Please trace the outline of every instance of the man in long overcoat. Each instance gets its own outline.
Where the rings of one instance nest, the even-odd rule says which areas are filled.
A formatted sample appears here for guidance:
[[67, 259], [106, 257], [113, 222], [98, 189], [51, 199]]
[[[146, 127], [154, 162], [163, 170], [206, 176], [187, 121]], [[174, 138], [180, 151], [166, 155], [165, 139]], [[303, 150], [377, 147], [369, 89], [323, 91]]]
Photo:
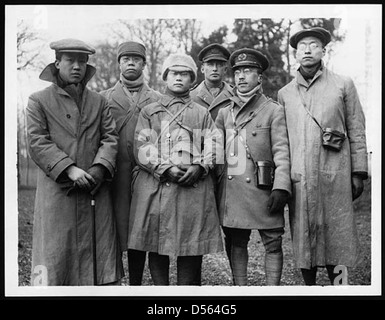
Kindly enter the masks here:
[[135, 156], [138, 162], [133, 175], [133, 195], [129, 227], [129, 248], [149, 252], [149, 268], [155, 285], [169, 285], [169, 256], [177, 257], [177, 285], [199, 285], [202, 260], [203, 255], [222, 251], [223, 247], [220, 227], [215, 200], [211, 171], [222, 148], [221, 143], [217, 149], [216, 144], [221, 137], [207, 109], [191, 100], [189, 90], [196, 77], [196, 64], [190, 56], [182, 54], [168, 56], [163, 65], [162, 78], [167, 84], [165, 95], [159, 101], [144, 107], [140, 114], [135, 134]]
[[214, 122], [220, 109], [227, 105], [229, 98], [233, 96], [233, 87], [226, 82], [224, 80], [227, 71], [228, 61], [231, 53], [223, 46], [217, 43], [213, 43], [205, 47], [199, 52], [198, 57], [202, 64], [201, 71], [204, 75], [205, 79], [197, 86], [191, 90], [190, 95], [192, 100], [207, 108], [210, 112]]
[[[297, 267], [301, 269], [306, 285], [315, 285], [317, 267], [326, 267], [332, 284], [339, 270], [334, 273], [336, 265], [354, 266], [358, 260], [358, 241], [352, 202], [363, 192], [363, 179], [367, 178], [367, 160], [364, 116], [355, 85], [350, 78], [336, 74], [325, 67], [322, 60], [325, 53], [325, 46], [331, 41], [331, 34], [326, 30], [319, 27], [300, 31], [290, 38], [290, 45], [296, 49], [296, 56], [299, 66], [295, 78], [278, 92], [278, 99], [285, 109], [291, 155], [291, 177], [293, 184], [293, 197], [290, 203], [290, 221], [295, 261]], [[325, 128], [340, 132], [345, 138], [340, 145], [341, 149], [336, 151], [323, 146], [323, 137], [329, 138], [329, 133], [324, 136], [323, 132]]]
[[[114, 175], [118, 141], [116, 126], [105, 98], [87, 89], [86, 84], [95, 72], [95, 68], [87, 63], [89, 54], [93, 54], [95, 50], [80, 40], [72, 39], [64, 39], [50, 44], [56, 53], [56, 61], [48, 65], [41, 73], [40, 79], [51, 82], [52, 85], [30, 96], [27, 108], [27, 123], [29, 151], [32, 159], [39, 166], [34, 216], [32, 262], [32, 285], [90, 285], [94, 284], [93, 273], [93, 249], [96, 249], [97, 284], [106, 284], [117, 282], [123, 275], [123, 270], [109, 186], [106, 180], [110, 180]], [[93, 248], [92, 220], [91, 190], [94, 194], [95, 210], [96, 247]], [[69, 184], [77, 188], [72, 191], [65, 187]]]
[[[150, 88], [144, 80], [144, 76], [143, 71], [146, 65], [146, 50], [145, 46], [138, 42], [130, 41], [119, 44], [117, 51], [117, 60], [119, 64], [120, 72], [120, 79], [114, 87], [100, 93], [108, 99], [112, 114], [117, 124], [117, 129], [120, 138], [117, 159], [117, 171], [112, 184], [112, 191], [114, 211], [116, 216], [119, 240], [122, 252], [127, 250], [128, 226], [130, 210], [131, 196], [131, 192], [132, 170], [135, 166], [135, 161], [133, 153], [134, 133], [140, 111], [143, 107], [160, 99], [161, 95], [160, 93]], [[128, 250], [127, 253], [130, 285], [141, 285], [146, 256], [145, 252], [134, 250]]]
[[265, 272], [267, 285], [279, 285], [283, 265], [282, 236], [284, 232], [284, 207], [291, 192], [289, 148], [283, 107], [274, 101], [262, 94], [262, 73], [268, 68], [269, 62], [263, 54], [256, 50], [247, 48], [243, 48], [232, 53], [230, 59], [234, 74], [236, 87], [235, 96], [230, 99], [228, 106], [220, 110], [216, 122], [218, 129], [224, 133], [226, 163], [219, 172], [219, 181], [218, 200], [220, 219], [225, 235], [226, 246], [235, 285], [247, 285], [248, 243], [250, 238], [251, 230], [258, 230], [265, 248]]

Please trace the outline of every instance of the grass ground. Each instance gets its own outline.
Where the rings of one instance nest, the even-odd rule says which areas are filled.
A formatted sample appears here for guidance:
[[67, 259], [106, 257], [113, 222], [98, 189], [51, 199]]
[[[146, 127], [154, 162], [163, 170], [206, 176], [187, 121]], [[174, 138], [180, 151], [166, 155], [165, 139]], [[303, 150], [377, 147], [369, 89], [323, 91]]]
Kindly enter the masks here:
[[[350, 285], [371, 285], [371, 204], [370, 179], [365, 182], [365, 190], [363, 194], [354, 204], [361, 249], [363, 254], [362, 261], [356, 268], [348, 270]], [[18, 207], [19, 213], [18, 217], [19, 239], [18, 247], [19, 279], [19, 286], [30, 286], [30, 280], [32, 244], [33, 210], [35, 193], [35, 189], [19, 188]], [[202, 285], [232, 286], [231, 273], [225, 252], [204, 256], [202, 268]], [[264, 274], [263, 261], [264, 249], [257, 231], [253, 231], [249, 245], [249, 260], [248, 271], [249, 285], [254, 286], [264, 285]], [[293, 267], [293, 260], [288, 219], [286, 219], [286, 231], [283, 240], [284, 262], [284, 267], [281, 280], [281, 284], [285, 286], [303, 285], [302, 277], [299, 271]], [[320, 269], [317, 278], [318, 285], [329, 285], [329, 281], [327, 277], [326, 270]], [[170, 285], [176, 285], [176, 262], [171, 259], [170, 274]], [[143, 285], [153, 285], [148, 268], [147, 261], [143, 279]], [[124, 257], [125, 273], [128, 275], [126, 254]], [[122, 285], [128, 285], [128, 278], [127, 276], [122, 280]]]

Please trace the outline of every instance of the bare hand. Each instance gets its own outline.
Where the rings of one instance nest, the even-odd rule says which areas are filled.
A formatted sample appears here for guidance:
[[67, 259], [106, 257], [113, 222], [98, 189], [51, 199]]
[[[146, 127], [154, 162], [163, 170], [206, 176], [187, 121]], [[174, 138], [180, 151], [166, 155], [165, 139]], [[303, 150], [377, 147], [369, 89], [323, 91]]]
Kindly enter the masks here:
[[66, 169], [66, 172], [68, 176], [75, 184], [79, 189], [91, 191], [96, 182], [92, 176], [82, 169], [77, 167], [73, 165], [72, 165]]
[[176, 166], [173, 166], [166, 170], [164, 174], [168, 181], [172, 182], [177, 183], [180, 178], [184, 176], [185, 171], [182, 170]]
[[183, 186], [192, 186], [195, 182], [199, 180], [203, 173], [204, 169], [202, 166], [195, 164], [191, 165], [190, 165], [187, 170], [184, 174], [178, 181], [179, 184]]
[[352, 177], [352, 195], [353, 201], [359, 197], [362, 193], [364, 189], [363, 179], [360, 176], [354, 175]]

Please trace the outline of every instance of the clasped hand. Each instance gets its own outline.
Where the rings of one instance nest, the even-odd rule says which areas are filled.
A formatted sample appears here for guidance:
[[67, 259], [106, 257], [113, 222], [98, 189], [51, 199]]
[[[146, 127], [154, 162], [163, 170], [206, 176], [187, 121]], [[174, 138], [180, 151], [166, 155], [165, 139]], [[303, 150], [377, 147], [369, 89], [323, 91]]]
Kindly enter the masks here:
[[182, 186], [191, 186], [197, 181], [200, 179], [203, 173], [204, 169], [202, 166], [195, 164], [191, 165], [180, 165], [171, 167], [165, 171], [165, 175], [167, 179], [171, 182], [177, 183], [178, 184]]
[[74, 182], [74, 186], [82, 190], [91, 192], [91, 194], [96, 194], [102, 184], [104, 180], [105, 172], [105, 168], [101, 165], [95, 165], [91, 166], [87, 172], [84, 170], [72, 164], [66, 171], [69, 178]]

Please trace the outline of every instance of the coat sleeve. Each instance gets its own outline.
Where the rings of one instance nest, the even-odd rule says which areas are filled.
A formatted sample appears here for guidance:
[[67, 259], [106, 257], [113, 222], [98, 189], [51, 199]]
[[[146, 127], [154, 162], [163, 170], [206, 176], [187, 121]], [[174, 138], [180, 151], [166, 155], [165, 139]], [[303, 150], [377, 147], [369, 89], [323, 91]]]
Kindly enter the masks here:
[[158, 150], [158, 135], [156, 131], [152, 129], [151, 125], [150, 116], [146, 112], [146, 107], [140, 113], [138, 119], [135, 131], [134, 146], [134, 154], [135, 160], [139, 167], [151, 174], [158, 180], [160, 181], [164, 179], [163, 175], [166, 170], [173, 166], [169, 161], [169, 159], [162, 159]]
[[37, 95], [30, 95], [26, 110], [27, 132], [28, 150], [32, 159], [37, 165], [41, 169], [52, 179], [57, 182], [61, 182], [62, 174], [69, 166], [76, 163], [64, 151], [60, 149], [54, 141], [52, 141], [45, 112], [41, 104]]
[[225, 130], [224, 117], [224, 113], [223, 109], [224, 108], [220, 109], [215, 121], [215, 125], [220, 135], [220, 141], [219, 139], [220, 145], [217, 146], [221, 149], [221, 154], [216, 156], [215, 173], [215, 174], [217, 178], [221, 177], [224, 172], [225, 168], [225, 145], [226, 139]]
[[107, 100], [103, 97], [103, 103], [101, 116], [100, 129], [100, 145], [93, 161], [93, 165], [100, 164], [107, 168], [111, 178], [113, 177], [116, 169], [116, 158], [118, 150], [118, 146], [119, 136], [116, 130], [116, 124], [114, 120], [109, 106]]
[[284, 109], [280, 104], [275, 108], [271, 125], [271, 144], [273, 159], [275, 166], [275, 176], [274, 180], [273, 189], [280, 189], [288, 191], [291, 195], [290, 163], [290, 155], [288, 138], [286, 122], [284, 113]]
[[356, 88], [351, 78], [346, 81], [346, 88], [344, 100], [346, 111], [346, 123], [347, 134], [350, 145], [351, 157], [352, 173], [359, 173], [363, 174], [365, 178], [367, 177], [368, 167], [365, 126], [365, 118]]
[[200, 165], [205, 169], [205, 173], [208, 174], [211, 169], [212, 171], [217, 163], [223, 163], [223, 137], [221, 132], [216, 126], [214, 121], [211, 116], [211, 115], [207, 109], [204, 118], [202, 130], [203, 148], [201, 156]]

